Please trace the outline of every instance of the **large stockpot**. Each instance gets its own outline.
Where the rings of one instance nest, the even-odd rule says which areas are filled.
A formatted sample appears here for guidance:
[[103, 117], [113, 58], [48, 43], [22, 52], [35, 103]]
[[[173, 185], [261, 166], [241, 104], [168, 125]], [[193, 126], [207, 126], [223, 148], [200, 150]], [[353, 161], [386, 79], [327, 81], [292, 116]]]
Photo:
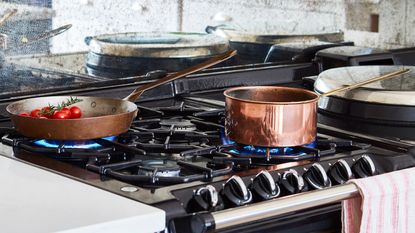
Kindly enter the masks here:
[[103, 76], [111, 78], [117, 78], [144, 74], [150, 71], [159, 70], [164, 70], [168, 72], [174, 72], [205, 61], [210, 58], [230, 50], [229, 44], [227, 40], [218, 36], [208, 34], [179, 32], [136, 32], [132, 33], [127, 33], [107, 34], [84, 38], [89, 48], [86, 63], [86, 67], [89, 74], [96, 76]]
[[304, 145], [311, 143], [315, 140], [317, 132], [317, 103], [320, 97], [325, 97], [345, 91], [357, 88], [372, 83], [388, 79], [403, 74], [410, 72], [410, 68], [401, 70], [399, 69], [378, 77], [366, 77], [361, 81], [345, 87], [341, 87], [324, 93], [320, 95], [314, 92], [298, 88], [267, 86], [261, 86], [239, 87], [229, 89], [224, 92], [225, 97], [226, 111], [225, 130], [226, 136], [240, 144], [268, 147], [284, 147]]

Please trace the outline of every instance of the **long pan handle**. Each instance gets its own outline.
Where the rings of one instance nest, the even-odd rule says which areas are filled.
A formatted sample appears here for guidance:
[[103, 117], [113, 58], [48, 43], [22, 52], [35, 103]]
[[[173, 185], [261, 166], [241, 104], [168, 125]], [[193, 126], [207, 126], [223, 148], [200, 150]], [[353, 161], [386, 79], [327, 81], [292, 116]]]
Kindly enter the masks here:
[[141, 86], [134, 90], [131, 94], [124, 98], [124, 100], [131, 101], [133, 102], [141, 96], [144, 92], [148, 90], [159, 86], [168, 82], [173, 81], [199, 71], [205, 69], [214, 65], [222, 62], [236, 55], [236, 50], [232, 50], [232, 51], [227, 52], [212, 58], [202, 63], [196, 65], [175, 73], [168, 75], [165, 77], [153, 82], [146, 85]]
[[321, 94], [320, 97], [324, 97], [332, 95], [339, 92], [353, 89], [369, 84], [375, 82], [392, 78], [398, 75], [404, 74], [410, 72], [410, 69], [404, 69], [402, 70], [401, 70], [389, 73], [385, 75], [373, 78], [370, 79], [365, 81], [354, 84], [344, 87], [340, 88]]

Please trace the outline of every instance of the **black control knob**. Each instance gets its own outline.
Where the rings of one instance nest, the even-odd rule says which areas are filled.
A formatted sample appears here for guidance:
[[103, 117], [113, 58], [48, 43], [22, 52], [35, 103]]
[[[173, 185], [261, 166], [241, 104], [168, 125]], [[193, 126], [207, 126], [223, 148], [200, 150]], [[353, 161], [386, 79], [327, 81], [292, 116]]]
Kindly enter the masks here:
[[328, 171], [328, 174], [330, 178], [334, 184], [342, 184], [346, 182], [350, 179], [352, 178], [352, 171], [349, 165], [344, 159], [340, 159], [331, 166]]
[[250, 188], [256, 200], [266, 200], [274, 198], [279, 196], [280, 192], [280, 188], [279, 187], [276, 183], [274, 179], [268, 171], [264, 170], [262, 170], [262, 171], [258, 173], [252, 181]]
[[229, 179], [225, 182], [223, 189], [221, 193], [223, 197], [230, 206], [239, 206], [244, 205], [252, 201], [252, 193], [247, 188], [242, 179], [238, 176], [234, 175]]
[[283, 189], [286, 194], [293, 194], [301, 192], [304, 188], [304, 181], [302, 177], [297, 173], [297, 171], [291, 169], [283, 173], [281, 180], [281, 185]]
[[311, 165], [311, 166], [304, 174], [303, 176], [306, 181], [311, 189], [321, 189], [332, 186], [331, 185], [331, 181], [327, 175], [325, 170], [322, 165], [318, 163], [315, 163]]
[[207, 186], [199, 188], [195, 191], [194, 192], [193, 197], [189, 203], [187, 207], [187, 208], [189, 212], [208, 211], [217, 211], [223, 209], [224, 207], [223, 201], [214, 187], [210, 185], [207, 185]]
[[367, 155], [364, 155], [361, 157], [353, 164], [352, 169], [353, 172], [356, 178], [362, 178], [371, 176], [375, 175], [376, 171], [376, 168], [374, 163], [372, 159]]

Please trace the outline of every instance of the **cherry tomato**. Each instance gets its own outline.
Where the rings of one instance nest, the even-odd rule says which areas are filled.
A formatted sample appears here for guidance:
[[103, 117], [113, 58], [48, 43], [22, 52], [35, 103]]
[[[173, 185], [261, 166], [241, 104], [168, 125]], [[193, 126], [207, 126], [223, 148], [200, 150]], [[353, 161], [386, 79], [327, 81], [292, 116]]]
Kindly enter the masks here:
[[73, 118], [71, 116], [71, 112], [69, 108], [65, 107], [63, 108], [59, 111], [64, 112], [68, 115], [69, 118]]
[[71, 116], [72, 119], [79, 118], [82, 116], [82, 113], [80, 108], [76, 106], [73, 106], [70, 108]]
[[18, 115], [20, 116], [29, 117], [30, 115], [30, 114], [26, 112], [23, 112]]
[[62, 111], [55, 111], [54, 116], [53, 114], [53, 119], [59, 119], [63, 120], [66, 119], [70, 119], [70, 116], [66, 113], [68, 112]]
[[38, 109], [35, 109], [31, 111], [30, 116], [36, 118], [40, 117], [40, 111], [42, 110]]
[[40, 116], [39, 119], [50, 119], [44, 116]]
[[51, 110], [49, 106], [45, 107], [44, 107], [40, 110], [44, 113], [46, 114], [42, 115], [48, 118], [52, 118], [53, 114], [50, 114], [50, 110]]

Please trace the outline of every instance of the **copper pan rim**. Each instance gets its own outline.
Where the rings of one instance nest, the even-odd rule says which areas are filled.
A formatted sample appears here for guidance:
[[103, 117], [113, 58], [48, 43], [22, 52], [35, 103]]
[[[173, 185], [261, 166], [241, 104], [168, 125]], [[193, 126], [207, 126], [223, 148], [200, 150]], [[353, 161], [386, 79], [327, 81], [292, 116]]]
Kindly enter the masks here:
[[[279, 105], [287, 105], [304, 104], [308, 103], [317, 102], [320, 96], [320, 95], [314, 92], [307, 90], [299, 88], [286, 87], [276, 86], [247, 86], [245, 87], [238, 87], [230, 88], [224, 91], [224, 93], [225, 97], [230, 99], [248, 103], [258, 104]], [[280, 102], [276, 101], [260, 101], [254, 100], [235, 97], [230, 95], [231, 92], [242, 90], [251, 90], [249, 89], [262, 90], [277, 89], [286, 90], [294, 92], [303, 93], [310, 95], [310, 99], [305, 100], [301, 101], [284, 101]]]
[[11, 113], [8, 111], [9, 114], [12, 115], [17, 118], [28, 119], [32, 120], [33, 122], [40, 121], [42, 122], [47, 121], [55, 121], [64, 122], [62, 121], [69, 122], [79, 122], [87, 120], [96, 120], [109, 119], [113, 117], [118, 117], [131, 114], [132, 113], [137, 112], [138, 115], [139, 111], [137, 108], [135, 111], [133, 111], [122, 113], [110, 115], [106, 115], [90, 117], [85, 117], [69, 119], [65, 119], [65, 120], [49, 118], [45, 119], [39, 118], [30, 117], [17, 115], [18, 114]]
[[[132, 109], [128, 111], [117, 113], [105, 115], [95, 116], [84, 117], [72, 119], [66, 119], [63, 121], [68, 122], [79, 122], [85, 120], [90, 120], [95, 119], [93, 120], [108, 119], [113, 117], [117, 117], [130, 114], [135, 112], [140, 113], [138, 108], [135, 104], [131, 104]], [[32, 98], [29, 100], [37, 101], [35, 100], [42, 99], [47, 99], [63, 97], [76, 97], [81, 99], [84, 98], [95, 98], [105, 100], [115, 100], [121, 102], [130, 102], [125, 100], [119, 99], [115, 99], [104, 97], [82, 96], [62, 96], [58, 95], [60, 96], [49, 96]], [[8, 105], [6, 108], [7, 113], [17, 118], [22, 118], [27, 119], [28, 117], [24, 116], [20, 116], [19, 113], [12, 110], [15, 105], [17, 105], [21, 104], [26, 101], [28, 101], [28, 99], [21, 99], [23, 100], [16, 101]], [[30, 117], [29, 118], [35, 122], [38, 121], [57, 121], [62, 122], [62, 120], [60, 119], [52, 119], [54, 118], [43, 119]]]

